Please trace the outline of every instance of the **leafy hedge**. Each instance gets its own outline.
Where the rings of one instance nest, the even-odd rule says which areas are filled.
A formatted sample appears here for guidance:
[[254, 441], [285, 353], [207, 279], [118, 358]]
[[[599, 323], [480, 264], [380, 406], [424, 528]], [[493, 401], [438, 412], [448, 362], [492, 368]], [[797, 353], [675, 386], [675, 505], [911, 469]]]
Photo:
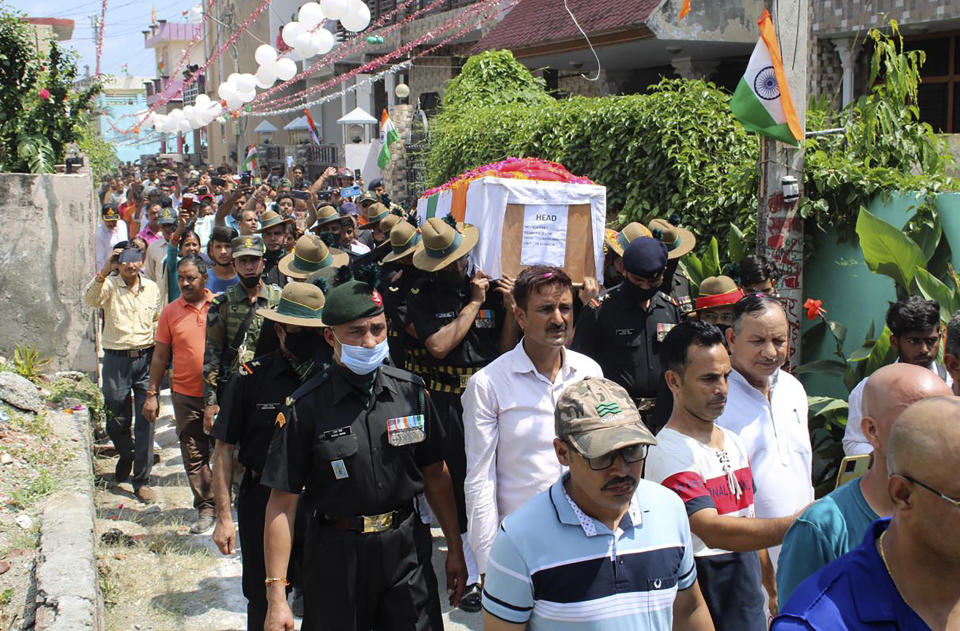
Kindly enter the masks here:
[[434, 121], [428, 161], [428, 179], [432, 187], [476, 166], [510, 157], [536, 157], [561, 163], [576, 175], [585, 175], [607, 187], [608, 218], [618, 224], [655, 216], [668, 217], [676, 215], [699, 236], [716, 235], [724, 245], [731, 221], [742, 227], [748, 235], [754, 234], [757, 181], [758, 141], [734, 121], [728, 106], [729, 96], [709, 82], [664, 79], [646, 94], [597, 98], [544, 99], [531, 97], [531, 89], [543, 89], [537, 84], [521, 84], [519, 102], [489, 105], [482, 93], [465, 100], [462, 88], [482, 84], [488, 95], [507, 101], [517, 94], [517, 77], [512, 56], [496, 59], [507, 77], [508, 89], [496, 90], [498, 76], [487, 63], [482, 82], [470, 77], [484, 66], [476, 57], [469, 60], [460, 77], [449, 84], [442, 111]]

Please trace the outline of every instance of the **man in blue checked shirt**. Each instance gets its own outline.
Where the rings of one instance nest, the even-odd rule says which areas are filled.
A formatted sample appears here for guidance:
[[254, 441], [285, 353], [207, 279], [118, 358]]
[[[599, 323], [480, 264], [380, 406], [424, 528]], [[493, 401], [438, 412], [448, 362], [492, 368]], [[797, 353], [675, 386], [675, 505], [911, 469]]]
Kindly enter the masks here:
[[661, 485], [640, 479], [647, 446], [657, 444], [625, 389], [607, 379], [589, 378], [566, 387], [556, 405], [554, 445], [558, 460], [570, 469], [549, 490], [536, 496], [503, 521], [489, 557], [483, 592], [484, 631], [541, 630], [671, 630], [712, 631], [714, 627], [696, 579], [689, 523], [681, 500]]

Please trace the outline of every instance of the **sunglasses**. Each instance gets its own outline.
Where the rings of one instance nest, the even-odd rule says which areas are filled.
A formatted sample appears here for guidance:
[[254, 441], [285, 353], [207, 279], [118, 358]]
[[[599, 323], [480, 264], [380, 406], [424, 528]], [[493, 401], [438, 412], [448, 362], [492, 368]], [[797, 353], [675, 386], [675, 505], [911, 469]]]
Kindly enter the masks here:
[[632, 445], [592, 458], [587, 457], [568, 441], [564, 440], [567, 445], [582, 458], [586, 461], [590, 469], [596, 471], [604, 470], [610, 468], [614, 463], [618, 455], [628, 464], [636, 463], [645, 459], [649, 445], [643, 444], [638, 444]]

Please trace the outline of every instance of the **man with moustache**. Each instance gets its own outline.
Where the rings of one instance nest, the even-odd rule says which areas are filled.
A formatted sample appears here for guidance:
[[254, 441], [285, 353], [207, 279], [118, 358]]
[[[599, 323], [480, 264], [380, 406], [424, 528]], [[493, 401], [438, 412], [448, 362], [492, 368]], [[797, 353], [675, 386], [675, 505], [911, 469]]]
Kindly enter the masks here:
[[[793, 516], [815, 499], [812, 483], [812, 451], [807, 423], [808, 412], [806, 392], [797, 379], [781, 369], [787, 358], [789, 336], [787, 320], [783, 306], [777, 299], [761, 294], [751, 294], [740, 300], [735, 306], [733, 326], [725, 331], [733, 369], [730, 374], [727, 404], [715, 424], [735, 433], [745, 448], [756, 483], [755, 512], [757, 517], [770, 518]], [[773, 588], [775, 567], [779, 550], [779, 546], [769, 549], [772, 564], [765, 567], [764, 583], [769, 592]]]
[[467, 469], [464, 487], [468, 525], [468, 539], [481, 574], [486, 572], [488, 556], [501, 521], [534, 496], [548, 489], [563, 472], [553, 449], [553, 417], [556, 401], [567, 386], [588, 377], [603, 377], [599, 364], [588, 357], [564, 348], [573, 325], [573, 293], [571, 279], [560, 268], [538, 265], [524, 269], [513, 283], [515, 314], [524, 337], [519, 344], [471, 376], [462, 397]]
[[[891, 347], [897, 355], [897, 362], [920, 366], [930, 370], [951, 386], [952, 380], [946, 368], [937, 361], [942, 332], [940, 326], [940, 306], [936, 301], [926, 300], [920, 296], [910, 296], [891, 305], [886, 315], [886, 323], [891, 332], [890, 341]], [[862, 432], [861, 421], [863, 414], [865, 378], [849, 394], [849, 415], [843, 439], [844, 454], [849, 456], [870, 453], [873, 448]]]
[[657, 444], [625, 389], [606, 379], [588, 378], [566, 387], [556, 403], [554, 449], [559, 463], [570, 468], [548, 490], [534, 497], [506, 519], [500, 527], [491, 552], [483, 591], [484, 631], [573, 631], [602, 631], [620, 629], [707, 631], [714, 628], [698, 585], [689, 525], [681, 500], [668, 489], [640, 478], [648, 446]]
[[282, 287], [286, 284], [286, 276], [279, 270], [278, 265], [280, 261], [286, 254], [284, 247], [286, 232], [286, 225], [293, 222], [292, 218], [281, 215], [271, 210], [267, 210], [260, 218], [261, 227], [257, 231], [262, 237], [265, 246], [263, 279], [265, 283]]
[[864, 413], [861, 423], [863, 432], [874, 449], [870, 468], [863, 477], [852, 480], [819, 500], [804, 511], [786, 534], [779, 559], [777, 576], [778, 596], [781, 605], [786, 603], [798, 585], [809, 576], [859, 545], [875, 520], [892, 515], [893, 502], [888, 492], [888, 473], [886, 461], [890, 433], [898, 416], [910, 405], [919, 400], [935, 396], [948, 396], [953, 393], [941, 378], [927, 368], [905, 363], [897, 363], [880, 368], [869, 377], [863, 391]]
[[213, 426], [214, 418], [219, 411], [218, 397], [220, 389], [241, 364], [253, 358], [261, 332], [262, 316], [257, 314], [257, 309], [277, 306], [281, 296], [281, 289], [262, 281], [264, 245], [259, 235], [248, 236], [239, 236], [232, 242], [232, 255], [240, 282], [215, 298], [208, 312], [203, 368], [204, 390], [204, 432], [209, 433]]
[[674, 491], [684, 502], [693, 535], [693, 549], [699, 583], [716, 629], [733, 631], [767, 631], [767, 615], [765, 611], [760, 556], [766, 556], [766, 547], [780, 544], [794, 517], [757, 519], [754, 510], [754, 482], [745, 448], [734, 433], [715, 424], [726, 404], [730, 361], [720, 331], [715, 325], [695, 320], [682, 323], [670, 331], [662, 344], [661, 357], [666, 382], [674, 398], [673, 412], [647, 457], [645, 477]]

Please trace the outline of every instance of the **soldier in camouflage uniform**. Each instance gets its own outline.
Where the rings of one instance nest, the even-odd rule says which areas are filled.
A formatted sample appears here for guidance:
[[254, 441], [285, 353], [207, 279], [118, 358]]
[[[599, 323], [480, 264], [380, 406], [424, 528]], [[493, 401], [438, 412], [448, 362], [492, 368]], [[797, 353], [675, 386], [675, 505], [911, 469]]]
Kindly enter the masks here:
[[254, 358], [263, 318], [255, 313], [258, 308], [273, 308], [280, 302], [281, 289], [275, 285], [266, 285], [261, 278], [264, 267], [263, 257], [265, 249], [262, 239], [259, 235], [246, 235], [235, 238], [232, 242], [234, 262], [240, 282], [215, 298], [208, 313], [203, 369], [204, 389], [204, 428], [207, 433], [211, 431], [215, 416], [219, 412], [218, 389], [238, 368], [240, 364]]

